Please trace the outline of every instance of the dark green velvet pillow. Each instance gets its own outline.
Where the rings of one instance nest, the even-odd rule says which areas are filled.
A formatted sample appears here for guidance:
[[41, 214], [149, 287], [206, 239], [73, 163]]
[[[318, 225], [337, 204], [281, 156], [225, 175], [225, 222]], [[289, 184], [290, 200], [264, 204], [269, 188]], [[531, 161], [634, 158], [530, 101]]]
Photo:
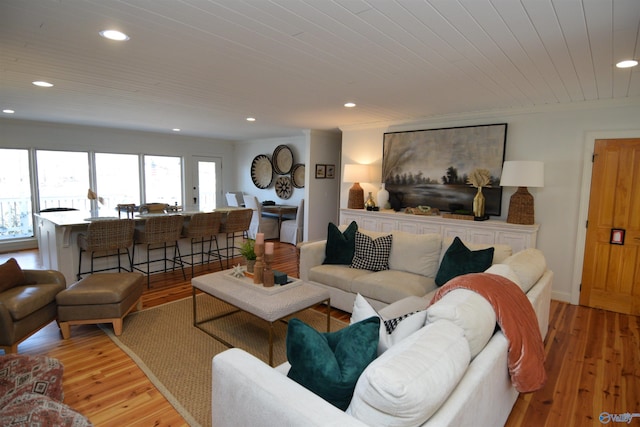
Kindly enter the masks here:
[[355, 235], [358, 228], [356, 221], [352, 221], [345, 231], [341, 232], [335, 224], [329, 222], [326, 247], [325, 252], [325, 258], [322, 264], [330, 264], [351, 265], [355, 250]]
[[438, 286], [441, 286], [454, 277], [470, 273], [476, 273], [483, 272], [491, 266], [495, 249], [492, 247], [485, 249], [474, 251], [469, 250], [457, 236], [446, 251], [436, 276], [435, 281]]
[[357, 380], [366, 367], [376, 358], [379, 337], [380, 319], [376, 317], [371, 317], [360, 322], [355, 323], [339, 331], [330, 333], [321, 333], [298, 319], [294, 318], [289, 321], [286, 340], [287, 356], [291, 368], [287, 376], [342, 410], [346, 410], [351, 401]]

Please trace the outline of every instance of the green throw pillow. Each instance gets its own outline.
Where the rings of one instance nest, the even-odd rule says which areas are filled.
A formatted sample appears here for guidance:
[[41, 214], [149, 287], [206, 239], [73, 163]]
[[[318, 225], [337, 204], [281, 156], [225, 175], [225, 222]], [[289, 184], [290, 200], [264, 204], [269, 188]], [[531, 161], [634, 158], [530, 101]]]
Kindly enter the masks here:
[[345, 410], [349, 406], [357, 380], [366, 367], [376, 358], [379, 337], [380, 319], [376, 317], [371, 317], [360, 322], [355, 323], [339, 331], [330, 333], [320, 333], [297, 318], [289, 320], [286, 340], [287, 356], [291, 368], [286, 376], [297, 382], [340, 409]]
[[326, 247], [325, 252], [325, 259], [322, 264], [330, 264], [351, 265], [355, 250], [355, 235], [358, 228], [357, 222], [353, 221], [346, 229], [343, 234], [334, 223], [329, 223]]
[[449, 247], [446, 251], [436, 276], [435, 281], [438, 286], [442, 286], [451, 279], [458, 276], [470, 273], [476, 273], [483, 272], [491, 266], [495, 249], [492, 247], [485, 249], [474, 251], [469, 250], [457, 236]]

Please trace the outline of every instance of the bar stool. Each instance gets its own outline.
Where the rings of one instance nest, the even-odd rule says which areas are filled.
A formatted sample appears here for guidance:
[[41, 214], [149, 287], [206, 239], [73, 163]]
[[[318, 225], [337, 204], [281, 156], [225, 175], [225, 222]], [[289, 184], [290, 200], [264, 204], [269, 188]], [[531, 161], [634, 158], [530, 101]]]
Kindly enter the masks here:
[[[191, 276], [194, 277], [194, 264], [204, 264], [206, 254], [207, 258], [207, 263], [209, 263], [212, 255], [218, 260], [220, 266], [220, 270], [223, 270], [222, 261], [217, 239], [217, 235], [220, 231], [222, 216], [222, 212], [208, 212], [206, 213], [197, 213], [192, 215], [188, 223], [184, 225], [183, 229], [182, 236], [190, 239], [191, 253], [183, 255], [182, 258], [190, 256], [190, 261], [182, 261], [191, 266]], [[194, 255], [200, 255], [200, 262], [194, 261]], [[205, 250], [204, 244], [207, 240], [209, 244], [208, 250]], [[198, 242], [200, 245], [199, 251], [197, 251]], [[215, 249], [212, 248], [215, 242]]]
[[[235, 209], [228, 212], [226, 222], [222, 225], [221, 230], [222, 233], [226, 233], [226, 250], [225, 255], [227, 268], [229, 268], [229, 260], [235, 256], [235, 237], [241, 237], [242, 239], [249, 228], [254, 210], [248, 209]], [[231, 256], [228, 254], [231, 249]]]
[[[184, 280], [186, 278], [178, 244], [184, 219], [179, 215], [162, 216], [151, 217], [145, 220], [144, 228], [141, 229], [135, 228], [134, 238], [133, 255], [135, 258], [135, 253], [136, 245], [142, 244], [146, 245], [146, 260], [133, 264], [133, 269], [147, 274], [147, 285], [150, 289], [150, 274], [162, 271], [167, 272], [167, 262], [172, 262], [172, 270], [175, 270], [176, 263], [180, 265]], [[151, 259], [150, 251], [163, 249], [163, 258]], [[152, 263], [164, 261], [164, 268], [151, 271], [150, 266]], [[174, 253], [172, 258], [167, 256], [167, 248], [173, 246]], [[147, 265], [146, 271], [136, 266]]]
[[121, 218], [122, 211], [126, 214], [126, 218], [130, 218], [132, 219], [134, 218], [135, 208], [135, 204], [118, 204], [116, 208], [118, 212], [118, 218]]
[[[119, 219], [117, 220], [104, 220], [92, 221], [88, 226], [87, 232], [79, 234], [77, 238], [77, 242], [79, 249], [79, 262], [77, 278], [80, 280], [82, 275], [102, 271], [112, 270], [117, 268], [119, 273], [123, 270], [128, 272], [132, 271], [132, 259], [130, 255], [129, 249], [133, 244], [134, 228], [135, 224], [133, 219]], [[115, 255], [117, 258], [117, 266], [98, 269], [94, 269], [94, 260], [100, 258], [104, 258]], [[86, 252], [91, 254], [91, 263], [90, 270], [82, 272], [82, 252]], [[121, 255], [127, 255], [127, 259], [129, 264], [129, 269], [121, 266]]]

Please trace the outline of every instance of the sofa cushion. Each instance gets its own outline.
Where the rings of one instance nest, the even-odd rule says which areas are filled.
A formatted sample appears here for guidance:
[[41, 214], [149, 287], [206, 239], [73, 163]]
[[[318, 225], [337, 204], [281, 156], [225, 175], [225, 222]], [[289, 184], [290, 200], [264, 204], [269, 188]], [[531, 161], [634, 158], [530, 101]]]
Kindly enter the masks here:
[[414, 426], [423, 424], [446, 400], [465, 373], [470, 360], [469, 348], [462, 329], [451, 322], [442, 320], [427, 325], [392, 347], [370, 364], [360, 377], [356, 385], [353, 398], [346, 412], [369, 426]]
[[328, 286], [340, 289], [346, 292], [352, 292], [352, 281], [358, 277], [372, 274], [370, 271], [350, 268], [350, 266], [342, 265], [321, 265], [310, 268], [308, 277], [310, 281], [324, 284]]
[[380, 320], [376, 317], [372, 317], [361, 322], [356, 323], [336, 332], [322, 334], [298, 319], [294, 318], [289, 321], [286, 340], [287, 358], [291, 366], [287, 376], [320, 396], [335, 406], [343, 410], [347, 408], [351, 400], [356, 382], [363, 371], [377, 356], [376, 350], [378, 345]]
[[379, 331], [379, 339], [377, 352], [378, 356], [400, 341], [424, 326], [427, 315], [426, 310], [412, 311], [400, 314], [391, 318], [386, 318], [380, 315], [368, 302], [362, 295], [357, 294], [355, 300], [350, 321], [353, 324], [362, 321], [371, 317], [378, 317], [381, 321]]
[[90, 420], [63, 403], [39, 394], [27, 393], [18, 396], [5, 406], [0, 409], [0, 418], [2, 421], [2, 425], [11, 426], [60, 426], [89, 427], [93, 425]]
[[15, 258], [11, 258], [4, 263], [0, 265], [0, 292], [2, 292], [13, 287], [21, 285], [25, 283], [25, 277], [23, 272]]
[[543, 253], [539, 250], [534, 248], [530, 248], [519, 252], [511, 256], [504, 261], [505, 264], [512, 268], [519, 280], [520, 281], [516, 281], [524, 292], [527, 293], [544, 273], [547, 269], [546, 260]]
[[380, 271], [389, 269], [389, 257], [394, 236], [390, 235], [382, 236], [374, 239], [362, 233], [356, 231], [355, 240], [355, 251], [351, 265], [352, 268], [360, 269], [364, 269], [372, 271]]
[[377, 300], [388, 304], [409, 296], [422, 296], [429, 292], [437, 287], [433, 278], [402, 271], [390, 270], [386, 270], [353, 277], [350, 287], [352, 293], [359, 293], [368, 298]]
[[436, 234], [414, 234], [398, 231], [393, 231], [393, 241], [389, 258], [389, 268], [393, 270], [404, 271], [430, 277], [435, 277], [439, 267], [442, 241], [440, 235]]
[[65, 286], [58, 284], [38, 284], [34, 285], [17, 286], [9, 289], [2, 294], [0, 299], [14, 320], [20, 320], [51, 303], [55, 303], [56, 296]]
[[435, 279], [436, 285], [441, 286], [454, 277], [464, 274], [482, 272], [491, 266], [494, 250], [493, 246], [482, 250], [473, 251], [466, 247], [460, 239], [456, 237], [451, 246], [447, 249]]
[[466, 338], [469, 344], [471, 359], [481, 352], [492, 336], [495, 330], [496, 324], [496, 316], [492, 305], [484, 298], [476, 292], [464, 289], [457, 289], [448, 293], [440, 300], [427, 308], [427, 316], [428, 322], [432, 323], [444, 319], [454, 323], [463, 329]]
[[357, 224], [354, 220], [345, 230], [344, 232], [341, 232], [335, 224], [331, 223], [328, 224], [328, 228], [327, 241], [325, 251], [325, 258], [322, 264], [336, 264], [349, 265], [351, 264], [355, 249], [355, 234], [358, 228]]
[[[505, 259], [512, 255], [513, 251], [512, 246], [505, 244], [495, 244], [479, 243], [475, 243], [464, 241], [465, 246], [471, 250], [474, 251], [485, 249], [492, 247], [494, 248], [494, 253], [492, 263], [494, 264], [498, 263], [502, 263]], [[442, 248], [441, 252], [440, 261], [441, 262], [444, 255], [453, 242], [455, 238], [445, 238], [442, 242]]]
[[40, 394], [55, 400], [62, 401], [64, 396], [62, 383], [64, 368], [58, 359], [42, 356], [36, 356], [13, 354], [0, 356], [0, 407], [2, 407], [18, 396], [28, 393]]

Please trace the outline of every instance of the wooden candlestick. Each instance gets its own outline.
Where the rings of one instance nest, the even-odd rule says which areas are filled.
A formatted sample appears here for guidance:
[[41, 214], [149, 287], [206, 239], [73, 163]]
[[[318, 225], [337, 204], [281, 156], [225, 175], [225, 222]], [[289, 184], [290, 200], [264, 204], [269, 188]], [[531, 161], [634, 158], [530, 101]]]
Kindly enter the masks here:
[[254, 284], [263, 284], [263, 269], [264, 265], [263, 261], [264, 251], [265, 250], [264, 243], [255, 243], [254, 247], [254, 251], [256, 254], [256, 261], [254, 265], [254, 273], [253, 280]]
[[274, 274], [271, 266], [273, 261], [273, 257], [274, 257], [273, 253], [269, 253], [264, 255], [264, 260], [265, 260], [263, 272], [263, 283], [265, 287], [274, 287]]

